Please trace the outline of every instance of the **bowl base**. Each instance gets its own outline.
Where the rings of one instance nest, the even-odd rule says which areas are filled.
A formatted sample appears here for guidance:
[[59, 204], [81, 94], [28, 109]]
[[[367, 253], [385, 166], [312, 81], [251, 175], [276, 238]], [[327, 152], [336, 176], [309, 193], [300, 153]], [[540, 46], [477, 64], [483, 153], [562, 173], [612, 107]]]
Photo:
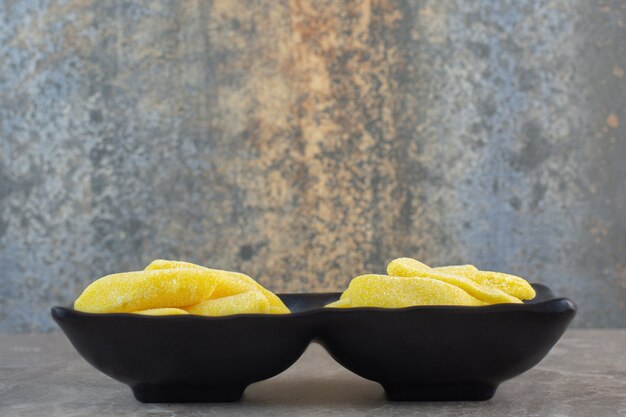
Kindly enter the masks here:
[[480, 401], [487, 400], [493, 397], [497, 388], [497, 385], [485, 383], [451, 383], [449, 384], [383, 384], [386, 393], [388, 398], [393, 401]]
[[245, 385], [193, 386], [167, 385], [140, 385], [132, 387], [133, 394], [138, 401], [145, 403], [164, 403], [187, 402], [232, 402], [240, 400], [246, 387]]

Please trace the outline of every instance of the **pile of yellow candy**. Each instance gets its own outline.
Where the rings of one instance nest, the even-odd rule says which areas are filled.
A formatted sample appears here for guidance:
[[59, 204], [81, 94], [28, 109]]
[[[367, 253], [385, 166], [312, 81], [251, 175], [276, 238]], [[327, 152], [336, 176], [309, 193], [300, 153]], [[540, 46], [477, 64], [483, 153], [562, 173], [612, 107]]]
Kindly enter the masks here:
[[74, 303], [74, 308], [79, 311], [94, 313], [134, 313], [148, 315], [173, 315], [190, 314], [208, 316], [220, 316], [249, 313], [264, 314], [283, 314], [291, 312], [278, 297], [248, 276], [240, 273], [211, 269], [182, 261], [155, 260], [142, 271], [138, 271], [114, 274], [103, 277], [90, 284]]
[[[248, 276], [241, 273], [212, 269], [186, 262], [163, 260], [155, 260], [142, 271], [113, 274], [100, 278], [87, 287], [75, 302], [74, 308], [79, 311], [94, 313], [134, 313], [148, 315], [175, 315], [188, 314], [208, 316], [222, 316], [247, 313], [264, 314], [285, 314], [291, 312], [278, 297]], [[535, 291], [527, 281], [520, 277], [498, 272], [482, 271], [471, 265], [448, 266], [432, 268], [412, 258], [399, 258], [390, 262], [387, 268], [388, 275], [367, 274], [354, 278], [338, 300], [326, 306], [335, 308], [370, 307], [398, 308], [422, 305], [446, 305], [479, 306], [506, 303], [521, 303], [535, 297]]]
[[356, 277], [351, 281], [347, 290], [343, 292], [339, 300], [327, 305], [334, 308], [371, 307], [398, 308], [422, 305], [446, 305], [479, 306], [506, 303], [518, 303], [535, 297], [535, 292], [531, 285], [524, 279], [516, 276], [498, 272], [482, 271], [471, 265], [458, 265], [432, 268], [412, 258], [399, 258], [390, 262], [387, 268], [388, 275], [369, 274]]

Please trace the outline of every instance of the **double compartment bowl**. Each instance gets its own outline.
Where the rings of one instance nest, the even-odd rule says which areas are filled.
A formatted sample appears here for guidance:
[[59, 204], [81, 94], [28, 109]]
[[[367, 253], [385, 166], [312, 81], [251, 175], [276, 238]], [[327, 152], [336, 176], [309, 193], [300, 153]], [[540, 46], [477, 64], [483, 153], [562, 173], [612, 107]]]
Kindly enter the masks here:
[[136, 398], [143, 402], [211, 402], [239, 400], [249, 384], [275, 376], [290, 367], [313, 340], [321, 343], [334, 359], [352, 372], [381, 384], [390, 400], [485, 400], [491, 398], [500, 383], [524, 372], [539, 362], [559, 339], [574, 316], [576, 308], [571, 300], [555, 297], [547, 287], [533, 283], [537, 295], [534, 300], [521, 304], [504, 304], [479, 307], [449, 306], [420, 306], [397, 309], [370, 308], [328, 309], [323, 306], [339, 298], [339, 293], [284, 294], [279, 296], [294, 314], [284, 315], [246, 314], [220, 317], [184, 316], [146, 316], [131, 314], [90, 314], [63, 307], [52, 307], [52, 315], [79, 353], [93, 366], [107, 375], [130, 386]]

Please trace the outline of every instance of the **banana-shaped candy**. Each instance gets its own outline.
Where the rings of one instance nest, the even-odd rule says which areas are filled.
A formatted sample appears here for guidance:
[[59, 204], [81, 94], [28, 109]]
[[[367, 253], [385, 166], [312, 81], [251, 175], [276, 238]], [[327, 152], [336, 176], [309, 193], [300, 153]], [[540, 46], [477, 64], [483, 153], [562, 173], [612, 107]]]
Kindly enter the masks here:
[[[399, 308], [420, 305], [450, 305], [479, 306], [487, 304], [472, 296], [462, 289], [437, 279], [392, 276], [369, 274], [354, 278], [350, 283], [348, 288], [342, 295], [340, 300], [346, 303], [351, 307], [372, 307]], [[327, 307], [335, 307], [331, 304]]]
[[464, 265], [460, 266], [450, 266], [433, 268], [436, 270], [462, 276], [471, 280], [483, 286], [498, 289], [503, 291], [510, 295], [522, 300], [528, 300], [532, 299], [536, 296], [536, 292], [526, 280], [520, 277], [513, 275], [499, 272], [487, 271], [481, 271], [470, 265]]
[[510, 303], [521, 303], [521, 300], [497, 288], [493, 288], [480, 285], [468, 278], [450, 273], [438, 271], [427, 266], [418, 261], [411, 258], [399, 258], [390, 262], [387, 268], [388, 274], [394, 276], [428, 278], [438, 280], [455, 286], [465, 291], [475, 298], [489, 304]]
[[168, 269], [130, 272], [114, 274], [103, 277], [95, 281], [87, 287], [74, 303], [74, 308], [79, 311], [94, 313], [121, 313], [168, 307], [178, 307], [190, 305], [210, 298], [217, 286], [209, 278], [207, 272], [192, 268], [184, 269]]
[[152, 262], [144, 269], [149, 270], [184, 268], [196, 268], [210, 273], [216, 286], [215, 290], [211, 297], [213, 299], [221, 298], [254, 290], [261, 292], [268, 300], [270, 306], [268, 314], [286, 314], [291, 312], [280, 299], [280, 298], [250, 277], [241, 273], [211, 269], [191, 263], [179, 261], [161, 260], [159, 259]]
[[209, 316], [223, 316], [237, 314], [268, 314], [270, 310], [270, 305], [266, 297], [260, 291], [249, 291], [234, 295], [220, 298], [207, 300], [184, 308], [190, 314]]

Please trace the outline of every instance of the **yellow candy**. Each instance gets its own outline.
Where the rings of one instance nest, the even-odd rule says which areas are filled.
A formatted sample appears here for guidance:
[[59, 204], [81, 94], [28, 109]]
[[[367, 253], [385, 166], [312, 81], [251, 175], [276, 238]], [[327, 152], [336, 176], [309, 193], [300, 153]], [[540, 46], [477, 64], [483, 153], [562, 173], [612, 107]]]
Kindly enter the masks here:
[[291, 312], [280, 299], [280, 298], [250, 277], [241, 273], [211, 269], [191, 263], [181, 261], [163, 260], [158, 259], [152, 262], [144, 269], [149, 270], [155, 270], [167, 268], [195, 268], [211, 272], [216, 286], [216, 288], [211, 298], [219, 298], [234, 295], [253, 290], [259, 291], [266, 297], [270, 304], [269, 314], [286, 314]]
[[[528, 300], [532, 299], [536, 296], [536, 292], [528, 282], [523, 278], [513, 275], [499, 272], [487, 271], [481, 271], [473, 265], [451, 265], [432, 268], [437, 271], [458, 275], [472, 280], [480, 285], [501, 290], [510, 295], [522, 300]], [[426, 265], [419, 263], [425, 267], [428, 268]]]
[[351, 306], [347, 298], [345, 299], [340, 299], [326, 305], [325, 307], [330, 308], [347, 308], [351, 307]]
[[475, 271], [480, 271], [473, 265], [468, 264], [466, 265], [456, 265], [444, 266], [432, 268], [433, 269], [443, 272], [455, 273], [459, 272], [463, 272], [468, 271], [466, 272]]
[[536, 295], [535, 291], [528, 281], [520, 277], [513, 275], [499, 272], [487, 271], [481, 271], [473, 265], [454, 265], [433, 268], [436, 270], [451, 273], [465, 277], [474, 281], [481, 285], [502, 290], [506, 293], [522, 300], [528, 300], [533, 299]]
[[207, 316], [221, 316], [252, 313], [261, 314], [266, 314], [270, 312], [270, 305], [266, 297], [260, 291], [249, 291], [238, 294], [221, 298], [208, 300], [189, 306], [185, 307], [186, 311], [191, 314]]
[[410, 259], [411, 261], [411, 266], [416, 269], [431, 269], [431, 267], [415, 259], [411, 258], [397, 258], [400, 259]]
[[[503, 291], [510, 295], [523, 300], [528, 300], [532, 299], [536, 296], [536, 292], [526, 280], [520, 277], [508, 274], [498, 272], [473, 270], [463, 268], [461, 269], [455, 269], [455, 267], [446, 267], [446, 271], [469, 279], [481, 285], [486, 287], [498, 289]], [[437, 271], [441, 268], [435, 268]]]
[[459, 275], [438, 271], [426, 266], [420, 262], [411, 258], [399, 258], [390, 262], [387, 268], [388, 275], [403, 277], [415, 277], [435, 279], [455, 286], [465, 291], [474, 297], [489, 304], [510, 303], [521, 303], [521, 300], [508, 294], [500, 289], [483, 286], [469, 279]]
[[[460, 288], [437, 279], [378, 275], [369, 274], [356, 277], [351, 281], [348, 288], [341, 296], [341, 301], [352, 307], [373, 307], [396, 308], [423, 305], [447, 305], [480, 306], [487, 304], [471, 296]], [[327, 306], [330, 307], [337, 302]]]
[[100, 278], [88, 286], [75, 302], [74, 309], [81, 311], [95, 313], [131, 312], [157, 308], [186, 306], [210, 298], [215, 288], [215, 284], [208, 279], [208, 275], [204, 270], [190, 269], [169, 269], [129, 272], [110, 275]]
[[211, 281], [215, 284], [215, 289], [211, 298], [219, 298], [232, 295], [251, 290], [251, 286], [240, 278], [238, 273], [233, 272], [206, 268], [198, 265], [180, 261], [155, 260], [144, 269], [146, 270], [179, 269], [193, 269], [207, 273], [211, 277]]
[[151, 309], [139, 311], [131, 312], [134, 314], [157, 316], [181, 315], [188, 315], [187, 311], [177, 308], [154, 308], [156, 309]]

